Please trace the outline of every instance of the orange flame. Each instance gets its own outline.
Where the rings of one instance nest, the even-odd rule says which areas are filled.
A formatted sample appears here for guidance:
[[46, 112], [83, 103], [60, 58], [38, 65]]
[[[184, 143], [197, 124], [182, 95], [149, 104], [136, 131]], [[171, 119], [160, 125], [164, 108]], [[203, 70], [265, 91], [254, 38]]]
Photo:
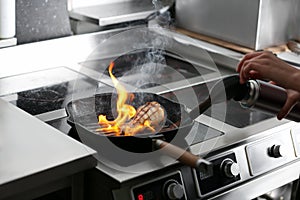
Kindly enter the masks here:
[[117, 136], [123, 135], [128, 136], [134, 135], [141, 131], [142, 131], [146, 128], [147, 128], [153, 132], [156, 130], [154, 128], [150, 126], [150, 122], [147, 120], [142, 124], [131, 124], [130, 121], [136, 114], [136, 109], [132, 106], [125, 103], [129, 99], [127, 98], [133, 99], [135, 95], [131, 94], [129, 95], [124, 86], [120, 84], [116, 77], [112, 74], [112, 70], [114, 66], [115, 65], [112, 61], [109, 67], [109, 74], [111, 78], [115, 88], [116, 88], [118, 96], [117, 103], [117, 117], [112, 121], [107, 120], [106, 116], [104, 115], [99, 115], [98, 118], [98, 122], [101, 127], [96, 130], [98, 131], [108, 133], [112, 133]]

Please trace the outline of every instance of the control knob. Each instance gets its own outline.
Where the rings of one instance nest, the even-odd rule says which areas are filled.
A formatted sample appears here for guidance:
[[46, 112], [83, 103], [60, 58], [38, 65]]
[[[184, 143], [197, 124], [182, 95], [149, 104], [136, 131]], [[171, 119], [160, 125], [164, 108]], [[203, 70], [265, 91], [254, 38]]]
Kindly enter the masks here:
[[278, 158], [283, 156], [284, 155], [284, 151], [281, 145], [274, 145], [268, 148], [268, 155], [274, 158]]
[[239, 165], [237, 163], [230, 159], [225, 159], [221, 164], [221, 169], [225, 176], [229, 178], [233, 178], [239, 175], [240, 173]]
[[164, 192], [167, 198], [171, 200], [178, 200], [182, 198], [183, 196], [184, 198], [184, 189], [182, 185], [175, 180], [171, 180], [167, 181], [164, 185]]

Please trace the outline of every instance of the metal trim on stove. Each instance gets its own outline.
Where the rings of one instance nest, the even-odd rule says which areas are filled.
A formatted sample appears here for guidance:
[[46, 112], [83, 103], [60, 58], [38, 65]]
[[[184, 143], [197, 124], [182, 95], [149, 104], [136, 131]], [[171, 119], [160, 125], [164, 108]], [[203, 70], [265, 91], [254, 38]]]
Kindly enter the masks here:
[[[159, 182], [160, 181], [164, 182], [162, 190], [162, 194], [158, 194], [161, 196], [165, 196], [163, 197], [167, 198], [169, 197], [165, 197], [167, 195], [166, 192], [169, 193], [168, 191], [165, 191], [166, 184], [170, 182], [171, 181], [175, 180], [174, 177], [174, 176], [179, 175], [180, 181], [176, 180], [174, 183], [179, 186], [180, 185], [183, 190], [182, 193], [182, 196], [177, 198], [170, 198], [168, 199], [176, 199], [180, 198], [180, 200], [187, 200], [187, 199], [184, 182], [181, 171], [177, 170], [175, 171], [167, 174], [156, 178], [149, 181], [144, 182], [136, 185], [131, 188], [131, 195], [132, 199], [136, 200], [145, 199], [143, 198], [135, 198], [135, 194], [134, 190], [136, 190], [143, 187], [148, 186], [151, 184], [155, 184], [155, 182]], [[145, 192], [147, 193], [152, 192], [149, 187], [147, 192], [146, 190]], [[179, 197], [179, 193], [181, 193], [181, 192], [177, 192]], [[156, 195], [158, 195], [157, 193]], [[175, 195], [176, 197], [176, 194]]]
[[300, 164], [299, 159], [295, 161], [263, 175], [259, 176], [252, 180], [236, 186], [227, 190], [210, 197], [206, 200], [229, 200], [236, 199], [236, 197], [241, 197], [238, 199], [254, 199], [268, 192], [278, 188], [291, 182], [299, 178], [300, 168]]
[[48, 122], [56, 119], [60, 119], [68, 116], [65, 109], [63, 108], [64, 109], [60, 109], [52, 111], [51, 111], [44, 113], [36, 115], [34, 116], [37, 118], [45, 122]]
[[[260, 180], [264, 180], [266, 181], [264, 177], [269, 177], [270, 180], [270, 174], [278, 173], [278, 171], [282, 171], [290, 165], [299, 165], [299, 155], [296, 156], [296, 149], [300, 148], [300, 144], [299, 140], [300, 136], [299, 127], [292, 122], [283, 126], [282, 130], [274, 133], [274, 130], [278, 130], [278, 128], [271, 131], [259, 138], [254, 138], [250, 141], [237, 143], [222, 149], [216, 150], [212, 154], [214, 155], [205, 159], [212, 161], [219, 158], [224, 158], [231, 153], [236, 156], [236, 162], [239, 166], [240, 170], [240, 180], [237, 181], [224, 186], [205, 194], [201, 194], [201, 188], [197, 185], [198, 194], [200, 198], [211, 199], [231, 199], [234, 197], [229, 193], [239, 193], [234, 191], [238, 189], [243, 191], [246, 196], [250, 195], [254, 198], [263, 194], [261, 188], [258, 189], [256, 194], [252, 187], [251, 194], [249, 194], [242, 188], [248, 185], [256, 186], [251, 183], [259, 182], [263, 185], [266, 185]], [[298, 170], [293, 170], [295, 171], [284, 172], [288, 177], [282, 176], [282, 183], [273, 183], [267, 187], [271, 189], [264, 191], [265, 193], [272, 189], [277, 188], [273, 185], [277, 185], [281, 186], [298, 178]], [[282, 157], [272, 157], [268, 151], [275, 141], [276, 145], [278, 141], [282, 141], [277, 144], [280, 144], [288, 147], [288, 149]], [[254, 157], [247, 156], [247, 147], [257, 147], [258, 144], [259, 146], [257, 153]], [[258, 162], [258, 160], [263, 167], [262, 171], [253, 171], [253, 166], [249, 163]], [[199, 183], [195, 169], [194, 171], [195, 182]], [[269, 164], [271, 159], [274, 164]], [[261, 187], [258, 184], [257, 187]], [[226, 151], [225, 149], [230, 149]]]
[[[197, 172], [197, 170], [193, 169], [193, 173], [195, 182], [195, 186], [197, 191], [198, 197], [201, 198], [207, 197], [213, 195], [226, 189], [234, 186], [243, 181], [242, 177], [245, 172], [244, 172], [242, 168], [237, 175], [233, 177], [226, 177], [226, 175], [224, 175], [224, 170], [222, 167], [222, 163], [227, 160], [233, 161], [236, 164], [240, 167], [240, 165], [237, 155], [236, 157], [237, 152], [235, 149], [232, 151], [230, 151], [219, 154], [206, 159], [214, 164], [214, 172], [212, 175], [208, 176], [203, 175], [203, 180], [199, 180], [199, 173], [201, 173], [202, 172]], [[210, 188], [208, 192], [204, 192], [200, 185], [202, 181], [204, 185], [205, 179], [217, 179], [216, 183], [220, 185], [210, 185], [213, 187], [218, 187], [215, 189]], [[205, 184], [209, 185], [208, 182]]]
[[[285, 164], [294, 160], [296, 157], [294, 150], [294, 147], [290, 132], [290, 130], [284, 130], [262, 139], [245, 146], [246, 155], [248, 160], [250, 172], [251, 176], [256, 176], [264, 173]], [[273, 146], [278, 147], [282, 149], [283, 147], [284, 151], [280, 156], [273, 155], [280, 153], [272, 152], [272, 148]]]

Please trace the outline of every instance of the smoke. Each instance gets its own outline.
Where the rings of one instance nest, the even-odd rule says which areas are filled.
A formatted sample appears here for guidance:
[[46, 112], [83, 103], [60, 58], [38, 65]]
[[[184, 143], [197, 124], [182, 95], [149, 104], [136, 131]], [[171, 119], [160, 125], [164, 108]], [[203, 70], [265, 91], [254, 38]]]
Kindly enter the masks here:
[[156, 9], [160, 9], [163, 5], [163, 4], [162, 0], [152, 0], [152, 3]]
[[162, 49], [148, 48], [150, 49], [142, 49], [141, 57], [138, 58], [134, 63], [132, 69], [125, 74], [122, 78], [122, 80], [126, 79], [128, 79], [124, 81], [135, 87], [143, 89], [163, 84], [162, 80], [161, 82], [161, 77], [165, 74], [164, 70], [168, 67], [167, 66], [166, 60]]
[[[148, 28], [144, 29], [138, 31], [142, 42], [136, 42], [132, 43], [133, 51], [143, 51], [140, 56], [136, 57], [136, 61], [135, 62], [129, 71], [127, 71], [121, 79], [129, 84], [142, 89], [166, 84], [166, 80], [170, 78], [171, 74], [179, 74], [173, 71], [172, 67], [168, 66], [167, 59], [167, 54], [166, 50], [171, 46], [173, 42], [168, 35], [165, 30], [168, 29], [172, 21], [170, 9], [174, 3], [174, 0], [152, 0], [152, 3], [155, 9], [156, 16], [148, 23]], [[182, 77], [177, 78], [181, 79]]]
[[149, 26], [155, 27], [159, 26], [167, 28], [170, 27], [173, 22], [171, 14], [170, 9], [174, 3], [174, 1], [172, 0], [152, 0], [152, 3], [154, 7], [158, 14], [154, 22], [151, 23], [150, 21]]
[[[172, 41], [166, 36], [168, 35], [160, 34], [165, 32], [164, 29], [170, 26], [171, 22], [171, 14], [169, 9], [174, 2], [173, 0], [152, 0], [152, 3], [156, 11], [157, 15], [153, 20], [149, 21], [148, 28], [144, 30], [139, 31], [142, 38], [143, 43], [134, 43], [133, 48], [138, 51], [143, 50], [142, 56], [138, 57], [133, 65], [133, 68], [124, 75], [123, 79], [131, 75], [130, 84], [138, 88], [146, 88], [160, 85], [164, 84], [163, 79], [169, 72], [170, 68], [167, 64], [166, 57], [166, 50], [165, 50], [168, 46], [172, 45]], [[133, 77], [135, 73], [136, 77]]]
[[143, 30], [139, 30], [140, 34], [139, 34], [143, 39], [143, 43], [138, 42], [133, 44], [133, 51], [129, 53], [132, 60], [130, 68], [121, 78], [121, 80], [137, 88], [143, 89], [155, 86], [163, 85], [167, 81], [163, 78], [168, 75], [169, 67], [167, 63], [167, 55], [166, 50], [172, 43], [168, 37], [163, 34], [156, 33], [161, 29], [157, 27], [158, 28], [150, 29], [148, 28]]

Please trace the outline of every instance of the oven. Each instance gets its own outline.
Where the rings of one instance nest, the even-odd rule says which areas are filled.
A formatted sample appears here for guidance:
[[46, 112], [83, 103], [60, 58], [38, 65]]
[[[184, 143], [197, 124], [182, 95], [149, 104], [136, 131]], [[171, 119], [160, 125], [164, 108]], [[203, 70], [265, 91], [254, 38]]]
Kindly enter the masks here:
[[[125, 157], [118, 157], [118, 162], [112, 162], [109, 158], [102, 159], [100, 149], [97, 156], [98, 166], [85, 174], [84, 190], [85, 199], [120, 199], [124, 200], [181, 199], [254, 199], [268, 192], [286, 185], [296, 180], [300, 172], [299, 152], [300, 134], [300, 128], [298, 124], [287, 120], [277, 121], [274, 116], [258, 111], [242, 108], [238, 102], [231, 100], [214, 105], [196, 119], [191, 130], [184, 139], [188, 145], [188, 151], [204, 158], [211, 163], [212, 170], [204, 171], [187, 166], [164, 154], [156, 154], [149, 157], [128, 152]], [[58, 65], [36, 70], [31, 69], [24, 73], [3, 76], [0, 80], [0, 85], [8, 86], [1, 89], [1, 97], [21, 109], [35, 116], [46, 123], [75, 139], [82, 142], [82, 138], [76, 129], [68, 124], [68, 114], [65, 109], [66, 105], [72, 100], [88, 97], [97, 93], [110, 93], [114, 91], [114, 86], [105, 70], [111, 60], [116, 60], [122, 52], [136, 54], [129, 49], [120, 49], [115, 43], [128, 42], [119, 39], [139, 35], [141, 30], [127, 31], [112, 36], [113, 40], [108, 40], [100, 34], [85, 35], [84, 40], [92, 43], [89, 50], [93, 49], [93, 53], [89, 55], [87, 59], [73, 60], [64, 66]], [[232, 69], [232, 56], [212, 51], [208, 49], [203, 52], [204, 43], [198, 42], [178, 34], [164, 30], [153, 33], [155, 36], [170, 37], [164, 49], [163, 61], [165, 68], [161, 68], [158, 74], [145, 68], [145, 72], [137, 71], [133, 68], [125, 67], [118, 68], [116, 75], [130, 91], [152, 92], [174, 101], [178, 101], [191, 109], [207, 96], [211, 87], [222, 77], [235, 73]], [[70, 38], [55, 41], [58, 49], [60, 43]], [[98, 50], [103, 47], [113, 47], [104, 52]], [[99, 37], [105, 38], [99, 46], [95, 41], [99, 41]], [[75, 36], [71, 40], [76, 43], [79, 39]], [[143, 82], [139, 82], [139, 77], [143, 77]], [[32, 48], [28, 45], [21, 48]], [[230, 67], [226, 67], [228, 59]], [[73, 46], [66, 50], [72, 51]], [[142, 48], [149, 47], [148, 44]], [[237, 63], [239, 58], [235, 57]]]

